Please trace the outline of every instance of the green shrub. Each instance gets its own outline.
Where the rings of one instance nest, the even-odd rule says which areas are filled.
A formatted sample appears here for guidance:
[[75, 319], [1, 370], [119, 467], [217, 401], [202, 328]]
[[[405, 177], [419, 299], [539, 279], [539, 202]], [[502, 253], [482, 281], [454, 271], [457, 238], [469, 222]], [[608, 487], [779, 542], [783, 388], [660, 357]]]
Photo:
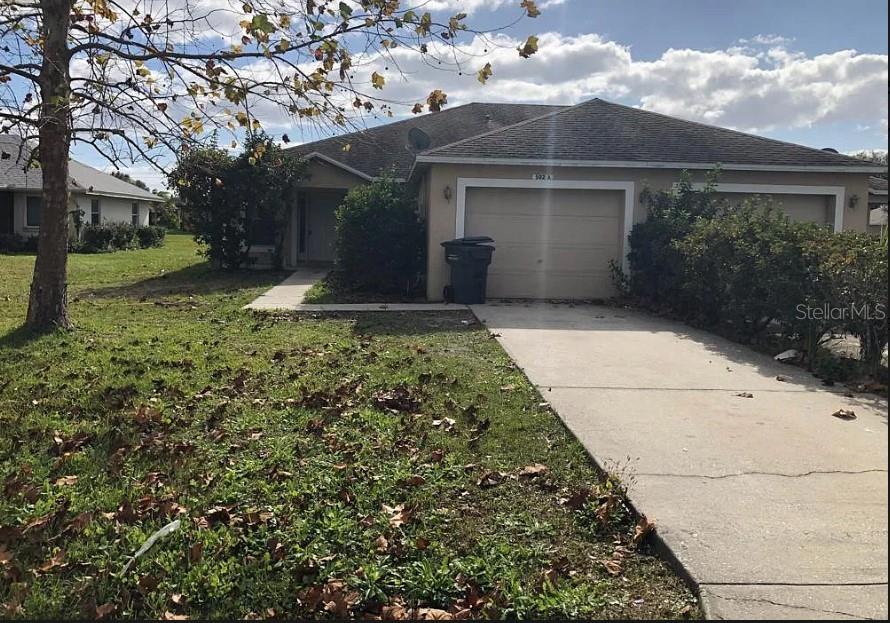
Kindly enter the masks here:
[[886, 317], [888, 298], [888, 253], [886, 241], [860, 232], [845, 232], [832, 235], [821, 256], [820, 275], [828, 293], [823, 299], [835, 308], [844, 310], [845, 315], [838, 325], [840, 331], [860, 339], [860, 359], [872, 373], [876, 372], [881, 362], [884, 349], [888, 343], [888, 327]]
[[724, 323], [743, 341], [748, 341], [761, 334], [774, 321], [793, 318], [798, 304], [805, 299], [807, 267], [799, 246], [799, 230], [780, 212], [769, 205], [747, 202], [739, 206], [725, 206], [710, 218], [701, 218], [694, 222], [685, 236], [672, 245], [679, 255], [681, 277], [679, 286], [683, 311], [690, 320], [709, 325]]
[[697, 219], [711, 217], [719, 209], [713, 199], [711, 183], [702, 191], [694, 189], [688, 175], [684, 174], [673, 193], [664, 192], [652, 193], [644, 190], [644, 199], [648, 205], [648, 220], [634, 225], [629, 238], [629, 259], [631, 274], [625, 277], [617, 267], [613, 267], [613, 273], [631, 295], [651, 308], [677, 308], [683, 296], [681, 285], [683, 266], [679, 251], [674, 246], [674, 241], [684, 239]]
[[255, 222], [270, 222], [273, 241], [273, 266], [280, 269], [285, 255], [285, 235], [292, 207], [296, 201], [296, 191], [305, 171], [306, 161], [288, 155], [264, 133], [248, 135], [243, 153], [233, 158], [225, 151], [215, 146], [187, 150], [180, 155], [176, 168], [169, 175], [169, 184], [176, 189], [183, 208], [182, 216], [184, 223], [194, 234], [197, 241], [205, 245], [204, 251], [214, 266], [233, 270], [248, 263], [252, 241], [249, 234]]
[[87, 223], [83, 228], [81, 236], [80, 251], [84, 253], [98, 253], [111, 250], [112, 232], [110, 228], [106, 225]]
[[36, 252], [37, 244], [37, 236], [30, 236], [26, 237], [16, 233], [10, 234], [0, 234], [0, 253]]
[[111, 231], [111, 237], [110, 246], [112, 250], [125, 250], [134, 248], [136, 245], [136, 227], [130, 223], [124, 222], [112, 222], [104, 225]]
[[163, 246], [166, 234], [166, 228], [159, 226], [138, 226], [135, 230], [135, 235], [139, 248], [150, 248]]
[[794, 223], [767, 203], [755, 199], [734, 207], [714, 201], [709, 191], [692, 191], [685, 179], [675, 192], [649, 195], [649, 220], [634, 227], [630, 237], [630, 275], [613, 268], [617, 283], [642, 305], [661, 311], [667, 311], [696, 324], [721, 328], [745, 342], [764, 338], [768, 332], [785, 335], [805, 352], [809, 366], [814, 366], [826, 338], [838, 333], [858, 337], [861, 345], [860, 361], [869, 373], [877, 373], [888, 338], [886, 315], [888, 291], [887, 242], [855, 231], [836, 234], [824, 225]]
[[423, 271], [425, 242], [424, 227], [418, 214], [415, 200], [402, 185], [388, 178], [382, 178], [370, 184], [357, 187], [350, 191], [337, 211], [336, 242], [336, 269], [340, 277], [355, 290], [382, 293], [409, 292], [420, 287]]
[[87, 224], [83, 226], [80, 240], [70, 245], [70, 250], [86, 253], [95, 253], [124, 250], [136, 248], [162, 247], [166, 233], [165, 228], [157, 226], [137, 226], [124, 222], [97, 224]]

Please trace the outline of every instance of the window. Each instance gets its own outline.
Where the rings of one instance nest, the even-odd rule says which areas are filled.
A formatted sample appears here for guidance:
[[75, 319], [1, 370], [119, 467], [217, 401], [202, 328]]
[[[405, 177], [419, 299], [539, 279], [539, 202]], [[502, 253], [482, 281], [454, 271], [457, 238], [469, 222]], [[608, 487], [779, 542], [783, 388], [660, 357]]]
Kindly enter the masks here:
[[133, 201], [131, 211], [131, 218], [133, 226], [139, 226], [139, 204]]
[[37, 196], [28, 196], [26, 199], [26, 227], [35, 228], [40, 227], [40, 221], [42, 201], [41, 197]]
[[101, 222], [101, 216], [100, 203], [99, 199], [91, 199], [91, 213], [90, 220], [91, 224], [95, 225], [99, 225]]

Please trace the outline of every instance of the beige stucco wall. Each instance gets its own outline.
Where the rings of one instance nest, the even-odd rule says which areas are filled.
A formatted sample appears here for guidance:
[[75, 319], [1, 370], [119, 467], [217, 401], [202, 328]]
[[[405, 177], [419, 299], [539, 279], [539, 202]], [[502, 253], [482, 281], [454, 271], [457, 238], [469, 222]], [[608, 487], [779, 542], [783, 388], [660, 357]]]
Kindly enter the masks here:
[[[430, 300], [441, 300], [443, 287], [449, 282], [449, 271], [440, 242], [455, 237], [455, 227], [458, 178], [487, 178], [531, 180], [534, 174], [551, 174], [555, 180], [589, 180], [630, 182], [634, 183], [634, 222], [641, 222], [646, 217], [646, 207], [640, 200], [640, 192], [647, 187], [653, 190], [669, 189], [680, 177], [680, 170], [658, 169], [564, 167], [556, 168], [519, 166], [435, 164], [422, 174], [427, 178], [419, 186], [427, 214], [428, 255], [427, 262], [427, 295]], [[719, 181], [725, 184], [754, 184], [820, 186], [841, 186], [845, 187], [844, 229], [864, 232], [867, 228], [868, 173], [818, 173], [782, 172], [723, 171]], [[706, 171], [692, 172], [693, 181], [705, 182]], [[858, 197], [858, 204], [851, 210], [849, 199], [854, 195]], [[451, 199], [445, 199], [444, 190], [448, 186], [451, 191]]]
[[309, 188], [350, 189], [353, 187], [366, 182], [366, 180], [341, 168], [318, 159], [314, 159], [309, 162], [306, 172], [305, 179], [300, 185]]
[[[341, 190], [346, 191], [356, 186], [367, 183], [365, 179], [319, 159], [313, 159], [308, 163], [304, 181], [300, 184], [303, 191], [309, 195], [309, 202], [311, 202], [313, 191]], [[285, 267], [295, 267], [301, 259], [299, 253], [298, 210], [299, 206], [296, 204], [291, 207], [289, 223], [285, 237], [287, 244], [284, 255]]]
[[[68, 206], [69, 212], [79, 208], [83, 213], [83, 223], [89, 223], [91, 212], [91, 200], [97, 197], [100, 201], [100, 208], [101, 222], [106, 223], [122, 222], [131, 223], [131, 206], [134, 201], [130, 199], [102, 196], [91, 196], [72, 193], [69, 197]], [[27, 196], [40, 196], [40, 192], [15, 192], [13, 202], [15, 232], [24, 236], [34, 236], [38, 234], [39, 228], [26, 226], [26, 216]], [[150, 202], [138, 201], [139, 209], [139, 225], [149, 225]]]

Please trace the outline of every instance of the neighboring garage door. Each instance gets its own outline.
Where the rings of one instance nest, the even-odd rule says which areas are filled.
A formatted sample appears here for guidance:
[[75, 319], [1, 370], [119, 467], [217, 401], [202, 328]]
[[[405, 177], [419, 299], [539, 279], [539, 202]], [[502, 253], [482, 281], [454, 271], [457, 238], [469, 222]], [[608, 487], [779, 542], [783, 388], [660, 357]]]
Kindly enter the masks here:
[[[763, 200], [769, 201], [777, 208], [789, 216], [790, 220], [797, 222], [828, 224], [834, 224], [834, 196], [790, 194], [764, 194], [758, 196]], [[717, 198], [727, 200], [733, 205], [741, 203], [749, 199], [754, 199], [753, 195], [738, 193], [716, 193]]]
[[622, 191], [550, 189], [496, 188], [467, 188], [465, 207], [465, 236], [486, 235], [494, 239], [496, 250], [489, 270], [487, 295], [492, 298], [573, 299], [603, 298], [614, 294], [609, 267], [610, 260], [619, 261], [624, 199]]

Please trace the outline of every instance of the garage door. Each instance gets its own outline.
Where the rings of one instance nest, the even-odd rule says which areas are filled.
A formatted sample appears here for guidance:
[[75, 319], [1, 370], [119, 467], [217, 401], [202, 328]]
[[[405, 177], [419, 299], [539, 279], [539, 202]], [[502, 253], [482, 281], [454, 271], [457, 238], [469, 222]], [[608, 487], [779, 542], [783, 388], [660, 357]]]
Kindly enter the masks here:
[[609, 260], [619, 260], [624, 198], [623, 191], [501, 188], [467, 188], [465, 207], [465, 236], [486, 235], [494, 239], [496, 250], [489, 270], [487, 295], [492, 298], [575, 299], [604, 298], [614, 294], [609, 271]]

